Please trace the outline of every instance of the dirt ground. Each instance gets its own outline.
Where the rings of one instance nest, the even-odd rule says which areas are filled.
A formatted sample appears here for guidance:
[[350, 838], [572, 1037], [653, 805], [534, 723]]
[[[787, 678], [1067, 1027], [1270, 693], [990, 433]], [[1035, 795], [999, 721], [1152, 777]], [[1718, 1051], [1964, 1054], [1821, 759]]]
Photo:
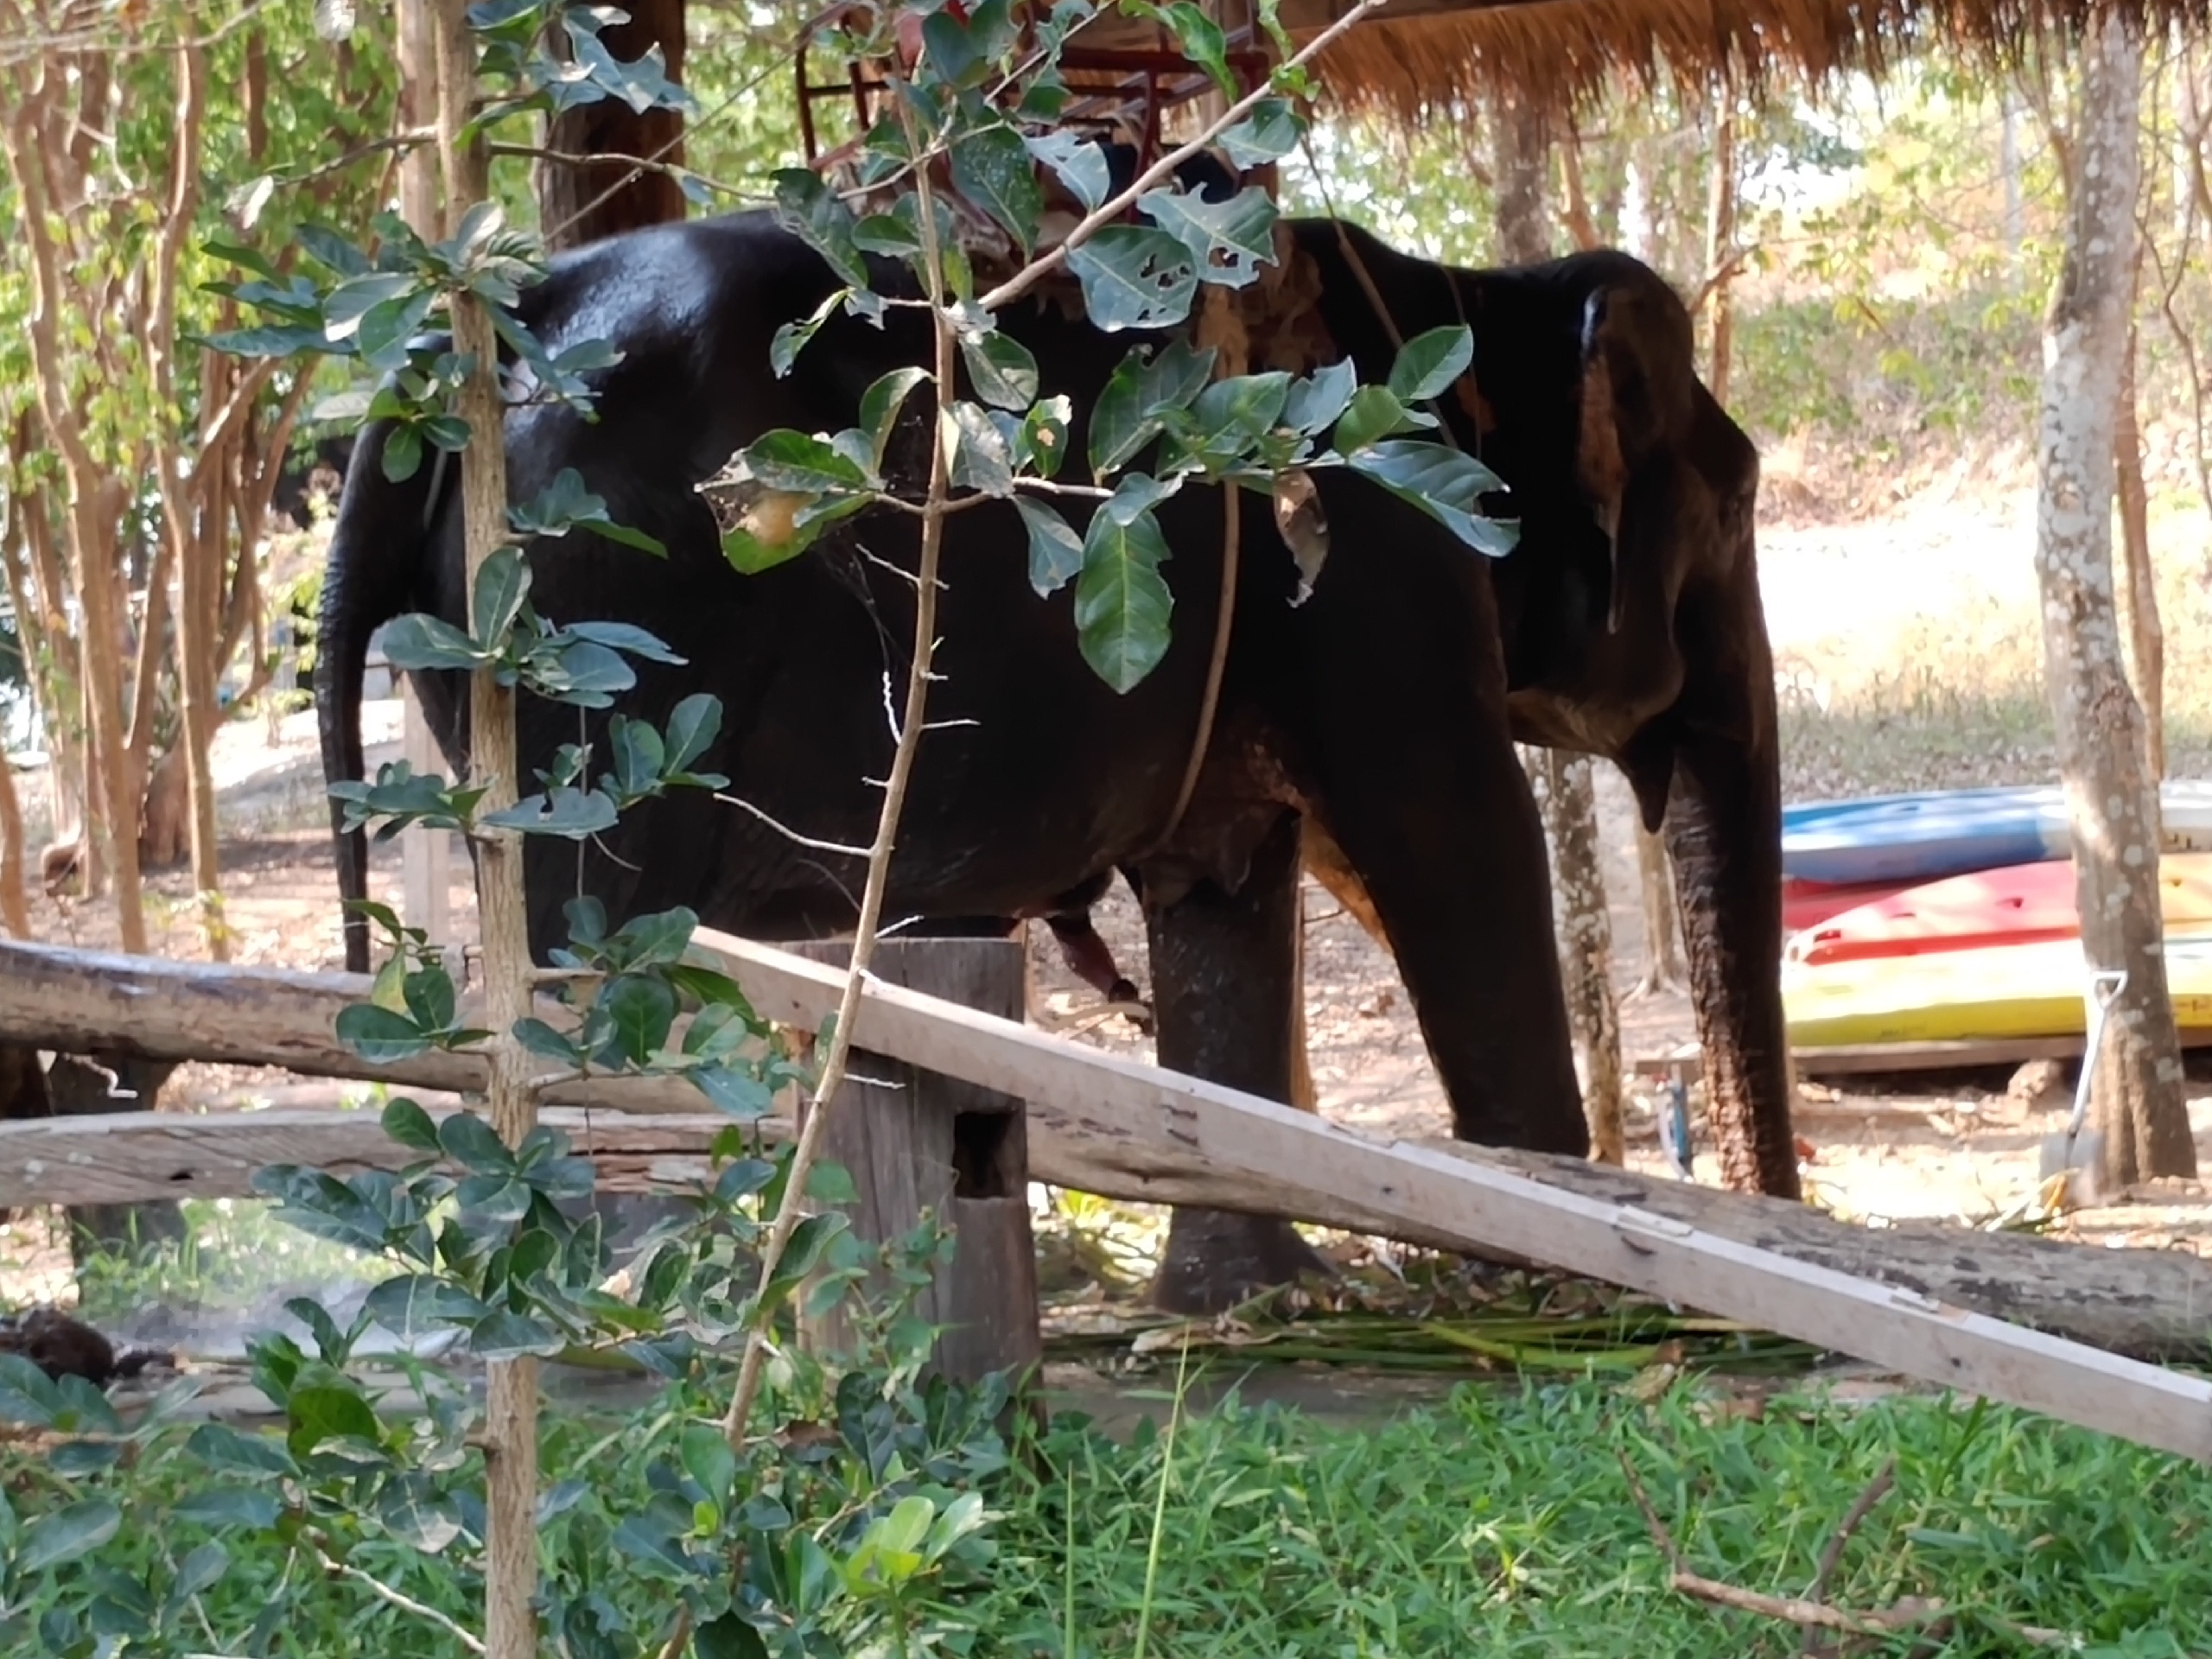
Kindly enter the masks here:
[[[1831, 664], [1904, 647], [1937, 620], [1968, 633], [2034, 626], [2031, 501], [2021, 492], [1965, 499], [1942, 487], [1859, 522], [1768, 525], [1761, 555], [1767, 610], [1785, 685], [1815, 706], [1825, 703]], [[1834, 1090], [1807, 1085], [1797, 1127], [1814, 1149], [1804, 1171], [1821, 1202], [1867, 1220], [1942, 1216], [1988, 1223], [2034, 1210], [2039, 1138], [2063, 1127], [2070, 1094], [2064, 1077], [2023, 1077], [2009, 1093], [2005, 1072]], [[275, 736], [259, 715], [231, 722], [219, 741], [226, 896], [238, 962], [321, 969], [340, 966], [340, 933], [310, 711], [285, 717]], [[1450, 1124], [1440, 1090], [1395, 966], [1324, 891], [1308, 882], [1306, 899], [1308, 1030], [1313, 1070], [1325, 1116], [1365, 1134], [1384, 1136], [1445, 1135]], [[1627, 1057], [1663, 1057], [1695, 1039], [1688, 1002], [1678, 991], [1630, 997], [1645, 959], [1627, 788], [1617, 772], [1601, 766], [1598, 784]], [[1032, 1017], [1039, 1025], [1126, 1052], [1146, 1053], [1149, 1040], [1068, 973], [1043, 928], [1033, 929]], [[2212, 1200], [2202, 1185], [2070, 1218], [2071, 1230], [2104, 1241], [2212, 1250]], [[155, 874], [150, 912], [157, 949], [178, 957], [200, 955], [186, 871]], [[34, 922], [40, 938], [92, 947], [114, 944], [114, 924], [103, 907], [38, 898]], [[165, 1103], [179, 1109], [276, 1084], [280, 1077], [196, 1065], [179, 1072]], [[1096, 918], [1125, 972], [1145, 984], [1141, 918], [1118, 884]], [[371, 766], [398, 755], [399, 704], [387, 699], [367, 709]], [[1630, 1102], [1631, 1162], [1661, 1171], [1649, 1096]], [[2212, 1082], [2192, 1083], [2191, 1118], [2208, 1179], [2212, 1179]], [[474, 932], [467, 865], [455, 852], [450, 894], [458, 932]], [[390, 844], [373, 856], [376, 896], [397, 902], [400, 857]], [[22, 779], [35, 825], [42, 779]], [[1708, 1148], [1700, 1147], [1699, 1179], [1718, 1178]], [[1827, 782], [1821, 764], [1790, 769]]]

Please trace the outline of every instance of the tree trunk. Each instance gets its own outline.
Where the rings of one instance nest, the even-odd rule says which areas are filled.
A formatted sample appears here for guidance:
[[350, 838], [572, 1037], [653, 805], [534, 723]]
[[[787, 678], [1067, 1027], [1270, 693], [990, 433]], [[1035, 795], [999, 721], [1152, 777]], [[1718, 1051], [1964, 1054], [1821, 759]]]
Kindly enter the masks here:
[[2143, 710], [2147, 766], [2153, 785], [2164, 778], [2166, 768], [2163, 722], [2164, 635], [2149, 539], [2147, 491], [2144, 471], [2137, 394], [2137, 332], [2130, 321], [2115, 420], [2115, 473], [2124, 557], [2117, 575], [2120, 608], [2126, 616], [2130, 645], [2131, 683]]
[[2094, 1096], [2104, 1185], [2113, 1190], [2149, 1176], [2194, 1176], [2196, 1161], [2181, 1090], [2183, 1071], [2163, 953], [2157, 789], [2146, 770], [2144, 714], [2126, 681], [2114, 596], [2111, 535], [2116, 418], [2131, 308], [2139, 160], [2140, 41], [2130, 22], [2110, 16], [2091, 23], [2087, 40], [2063, 264], [2047, 321], [2040, 420], [2037, 563], [2047, 683], [2072, 823], [2083, 944], [2088, 969], [2125, 971], [2127, 979], [2112, 1009]]
[[[550, 250], [571, 248], [626, 231], [683, 219], [686, 200], [677, 179], [660, 168], [639, 169], [626, 158], [593, 162], [542, 162], [537, 173], [540, 215]], [[674, 166], [682, 164], [683, 117], [676, 111], [656, 108], [639, 113], [620, 99], [608, 99], [561, 112], [550, 122], [546, 149], [562, 156], [635, 158]], [[684, 52], [685, 0], [626, 0], [631, 21], [604, 29], [599, 38], [619, 61], [635, 61], [657, 45], [664, 54], [668, 78], [681, 82]]]
[[11, 766], [6, 757], [4, 744], [0, 744], [0, 921], [15, 938], [30, 938], [31, 931], [24, 890], [23, 821]]
[[1635, 828], [1639, 879], [1639, 896], [1645, 932], [1646, 966], [1636, 994], [1649, 995], [1681, 987], [1685, 977], [1680, 943], [1678, 907], [1673, 871], [1662, 836], [1646, 830], [1639, 819]]
[[[1589, 757], [1555, 751], [1523, 753], [1538, 798], [1552, 859], [1559, 942], [1570, 1027], [1585, 1061], [1585, 1107], [1596, 1156], [1610, 1163], [1622, 1160], [1622, 1068], [1617, 1000], [1611, 981], [1611, 932], [1594, 806], [1593, 767]], [[1530, 105], [1500, 99], [1493, 134], [1499, 252], [1506, 261], [1522, 264], [1547, 258], [1553, 253], [1544, 200], [1548, 140], [1540, 114]]]
[[1620, 1165], [1624, 1158], [1623, 1119], [1624, 1074], [1617, 999], [1611, 982], [1611, 926], [1594, 809], [1593, 765], [1588, 757], [1554, 749], [1529, 751], [1532, 773], [1541, 780], [1537, 792], [1552, 855], [1554, 893], [1558, 901], [1560, 948], [1569, 1023], [1585, 1061], [1585, 1113], [1592, 1134], [1592, 1155], [1603, 1163]]
[[1711, 168], [1705, 259], [1707, 283], [1706, 326], [1707, 385], [1716, 402], [1726, 405], [1732, 352], [1732, 305], [1730, 262], [1733, 254], [1736, 230], [1736, 200], [1735, 122], [1732, 114], [1722, 113], [1717, 121]]

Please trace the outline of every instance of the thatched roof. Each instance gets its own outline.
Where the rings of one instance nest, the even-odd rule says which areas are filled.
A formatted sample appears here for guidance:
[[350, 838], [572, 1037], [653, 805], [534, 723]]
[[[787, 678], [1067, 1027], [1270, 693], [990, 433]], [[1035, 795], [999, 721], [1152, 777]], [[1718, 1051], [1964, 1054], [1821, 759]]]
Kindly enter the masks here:
[[[1820, 85], [1856, 70], [1878, 73], [1910, 53], [1942, 44], [1993, 61], [2011, 60], [2033, 42], [2070, 41], [2093, 13], [2126, 12], [2156, 29], [2172, 24], [2205, 29], [2212, 0], [1396, 0], [1353, 29], [1319, 62], [1331, 102], [1412, 124], [1464, 105], [1470, 97], [1507, 88], [1552, 111], [1566, 111], [1625, 80], [1632, 86], [1669, 77], [1690, 86], [1726, 86], [1756, 91], [1776, 84]], [[1309, 39], [1351, 9], [1355, 0], [1282, 0], [1280, 16], [1295, 39]]]

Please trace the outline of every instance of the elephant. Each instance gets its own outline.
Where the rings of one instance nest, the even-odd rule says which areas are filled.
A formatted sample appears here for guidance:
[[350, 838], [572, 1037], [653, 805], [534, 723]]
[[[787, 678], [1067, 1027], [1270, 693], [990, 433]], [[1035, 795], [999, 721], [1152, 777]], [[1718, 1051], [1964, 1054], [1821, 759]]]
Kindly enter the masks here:
[[[1514, 273], [1448, 272], [1328, 223], [1286, 221], [1285, 245], [1316, 283], [1311, 311], [1369, 379], [1388, 371], [1391, 338], [1459, 319], [1501, 330], [1453, 423], [1508, 474], [1522, 550], [1494, 566], [1417, 508], [1341, 469], [1313, 475], [1334, 547], [1300, 604], [1300, 571], [1265, 500], [1243, 494], [1232, 628], [1203, 768], [1179, 818], [1224, 590], [1223, 500], [1192, 486], [1160, 508], [1175, 608], [1173, 642], [1150, 677], [1117, 694], [1080, 660], [1069, 594], [1040, 601], [1026, 580], [1026, 534], [1011, 506], [993, 503], [950, 521], [932, 709], [899, 830], [885, 913], [963, 928], [981, 918], [1068, 914], [1121, 867], [1142, 882], [1160, 1064], [1280, 1101], [1292, 1097], [1301, 826], [1325, 830], [1389, 935], [1463, 1140], [1581, 1156], [1587, 1149], [1555, 958], [1542, 832], [1512, 744], [1516, 729], [1621, 755], [1649, 816], [1663, 805], [1686, 885], [1701, 1014], [1762, 1148], [1789, 1130], [1763, 1041], [1781, 1019], [1760, 1001], [1780, 949], [1778, 837], [1771, 724], [1748, 518], [1756, 457], [1694, 378], [1662, 385], [1681, 307], [1650, 272], [1619, 258]], [[874, 324], [833, 315], [788, 378], [767, 372], [770, 336], [838, 287], [823, 260], [764, 213], [632, 231], [560, 257], [518, 306], [552, 349], [588, 335], [611, 337], [621, 360], [596, 376], [596, 419], [548, 402], [518, 403], [505, 421], [511, 493], [525, 500], [573, 467], [618, 521], [659, 538], [661, 561], [577, 534], [531, 545], [532, 605], [554, 620], [622, 620], [658, 634], [685, 663], [643, 664], [623, 711], [659, 723], [687, 693], [715, 692], [726, 721], [701, 766], [753, 810], [695, 791], [648, 803], [594, 842], [527, 842], [530, 946], [541, 958], [564, 937], [563, 900], [589, 891], [616, 917], [687, 905], [710, 925], [771, 940], [830, 936], [854, 925], [861, 862], [831, 849], [870, 840], [892, 742], [880, 688], [906, 671], [917, 539], [909, 516], [878, 511], [847, 521], [804, 556], [751, 577], [730, 571], [697, 485], [766, 429], [839, 429], [880, 373], [929, 357], [925, 323], [903, 308]], [[349, 468], [328, 556], [316, 685], [327, 778], [362, 776], [358, 704], [369, 633], [406, 609], [464, 619], [458, 470], [426, 468], [397, 484], [369, 464]], [[1320, 1263], [1281, 1219], [1185, 1209], [1175, 1214], [1154, 1299], [1175, 1310], [1216, 1310]], [[1129, 346], [1048, 293], [1001, 317], [1078, 411], [1070, 446], [1084, 451], [1085, 413]], [[456, 770], [467, 764], [467, 681], [431, 671], [413, 677], [429, 724]], [[525, 772], [580, 735], [577, 711], [524, 697], [518, 723]], [[365, 842], [334, 810], [341, 895], [365, 892]], [[1516, 373], [1550, 374], [1518, 439], [1497, 416]], [[912, 476], [924, 453], [918, 431], [901, 429], [892, 462]], [[348, 965], [366, 967], [365, 928], [348, 920]], [[389, 427], [370, 424], [357, 454], [380, 456]], [[1370, 301], [1354, 261], [1373, 274], [1390, 317]]]

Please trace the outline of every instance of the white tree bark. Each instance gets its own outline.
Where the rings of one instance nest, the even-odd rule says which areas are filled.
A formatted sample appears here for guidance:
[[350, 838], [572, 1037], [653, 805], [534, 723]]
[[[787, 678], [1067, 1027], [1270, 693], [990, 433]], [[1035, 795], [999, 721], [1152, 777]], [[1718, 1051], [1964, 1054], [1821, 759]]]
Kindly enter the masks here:
[[2164, 965], [2158, 882], [2159, 828], [2157, 788], [2145, 766], [2145, 716], [2125, 675], [2113, 571], [2114, 437], [2131, 310], [2139, 176], [2142, 48], [2133, 23], [2107, 15], [2088, 26], [2063, 265], [2047, 321], [2040, 416], [2037, 568], [2042, 603], [2046, 679], [2072, 825], [2084, 950], [2088, 968], [2126, 971], [2126, 987], [2113, 1007], [2094, 1096], [2094, 1123], [2104, 1137], [2100, 1173], [2109, 1186], [2157, 1175], [2194, 1176], [2196, 1166], [2181, 1092], [2182, 1068]]

